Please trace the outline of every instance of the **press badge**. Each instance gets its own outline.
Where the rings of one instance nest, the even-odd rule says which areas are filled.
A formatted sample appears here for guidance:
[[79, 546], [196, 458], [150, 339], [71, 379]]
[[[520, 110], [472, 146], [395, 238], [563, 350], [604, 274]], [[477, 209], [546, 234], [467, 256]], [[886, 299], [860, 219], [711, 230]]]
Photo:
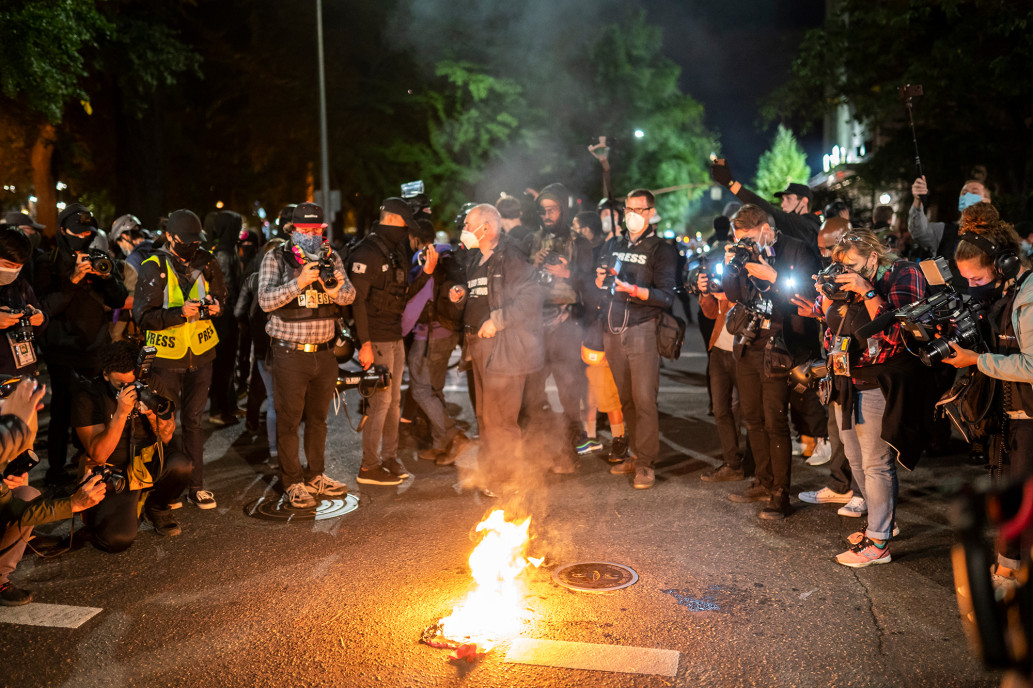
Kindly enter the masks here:
[[850, 376], [849, 350], [850, 342], [850, 337], [836, 336], [829, 354], [828, 358], [833, 374], [841, 376]]
[[304, 297], [305, 301], [303, 306], [310, 309], [316, 309], [319, 305], [319, 292], [314, 289], [305, 290]]
[[20, 369], [36, 363], [37, 359], [35, 349], [32, 342], [22, 341], [17, 341], [9, 332], [7, 336], [12, 350], [13, 358], [15, 362], [16, 368]]

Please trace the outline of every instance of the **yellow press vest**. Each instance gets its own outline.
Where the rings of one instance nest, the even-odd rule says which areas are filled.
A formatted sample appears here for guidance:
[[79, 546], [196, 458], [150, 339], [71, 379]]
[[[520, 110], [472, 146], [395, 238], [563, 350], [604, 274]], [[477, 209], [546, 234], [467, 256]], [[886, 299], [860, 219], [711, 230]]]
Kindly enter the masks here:
[[[199, 320], [157, 331], [146, 331], [146, 344], [157, 348], [157, 357], [172, 360], [178, 360], [186, 357], [188, 350], [195, 355], [200, 355], [214, 348], [219, 341], [212, 320]], [[177, 275], [164, 258], [155, 255], [145, 259], [144, 263], [155, 262], [163, 269], [167, 278], [164, 293], [164, 309], [182, 307], [186, 300], [180, 287]], [[188, 298], [192, 300], [200, 300], [206, 296], [208, 284], [201, 274], [191, 286]]]

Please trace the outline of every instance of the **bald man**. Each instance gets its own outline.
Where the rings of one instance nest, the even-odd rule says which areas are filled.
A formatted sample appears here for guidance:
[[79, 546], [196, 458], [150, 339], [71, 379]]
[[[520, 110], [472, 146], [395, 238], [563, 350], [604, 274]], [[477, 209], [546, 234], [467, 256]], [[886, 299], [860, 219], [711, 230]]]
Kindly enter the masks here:
[[476, 414], [481, 437], [479, 460], [482, 490], [491, 495], [506, 487], [514, 487], [524, 466], [521, 433], [518, 421], [525, 381], [528, 375], [542, 369], [544, 363], [542, 307], [543, 295], [535, 271], [520, 251], [510, 241], [499, 241], [502, 234], [500, 213], [491, 205], [482, 203], [470, 210], [465, 219], [461, 241], [469, 249], [466, 268], [467, 281], [465, 293], [462, 287], [455, 287], [449, 297], [459, 301], [464, 301], [464, 326], [467, 355], [472, 364], [476, 394]]
[[827, 219], [821, 226], [818, 233], [817, 242], [818, 247], [822, 260], [822, 266], [826, 267], [831, 264], [832, 250], [835, 246], [842, 238], [850, 226], [849, 220], [838, 216], [834, 216]]

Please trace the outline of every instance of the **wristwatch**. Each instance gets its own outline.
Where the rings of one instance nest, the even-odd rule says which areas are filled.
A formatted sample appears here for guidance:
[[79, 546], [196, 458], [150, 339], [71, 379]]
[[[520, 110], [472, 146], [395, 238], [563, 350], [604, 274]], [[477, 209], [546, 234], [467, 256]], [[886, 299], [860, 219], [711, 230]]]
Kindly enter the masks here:
[[875, 289], [871, 289], [863, 295], [863, 300], [867, 301], [872, 299], [876, 297], [877, 293]]

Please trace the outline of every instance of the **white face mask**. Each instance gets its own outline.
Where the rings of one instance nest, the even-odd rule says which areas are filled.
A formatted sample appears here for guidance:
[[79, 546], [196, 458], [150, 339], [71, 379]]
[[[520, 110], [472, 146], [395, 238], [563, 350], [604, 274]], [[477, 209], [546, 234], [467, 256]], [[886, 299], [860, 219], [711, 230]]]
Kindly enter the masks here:
[[630, 232], [637, 235], [643, 231], [647, 225], [647, 220], [637, 213], [630, 212], [626, 215], [625, 222]]
[[468, 249], [473, 250], [479, 248], [479, 241], [475, 233], [469, 230], [465, 229], [461, 232], [460, 242]]
[[0, 268], [0, 286], [10, 284], [17, 278], [20, 273], [21, 268]]
[[607, 215], [601, 217], [602, 229], [605, 236], [613, 232], [613, 220], [611, 215], [607, 214]]

